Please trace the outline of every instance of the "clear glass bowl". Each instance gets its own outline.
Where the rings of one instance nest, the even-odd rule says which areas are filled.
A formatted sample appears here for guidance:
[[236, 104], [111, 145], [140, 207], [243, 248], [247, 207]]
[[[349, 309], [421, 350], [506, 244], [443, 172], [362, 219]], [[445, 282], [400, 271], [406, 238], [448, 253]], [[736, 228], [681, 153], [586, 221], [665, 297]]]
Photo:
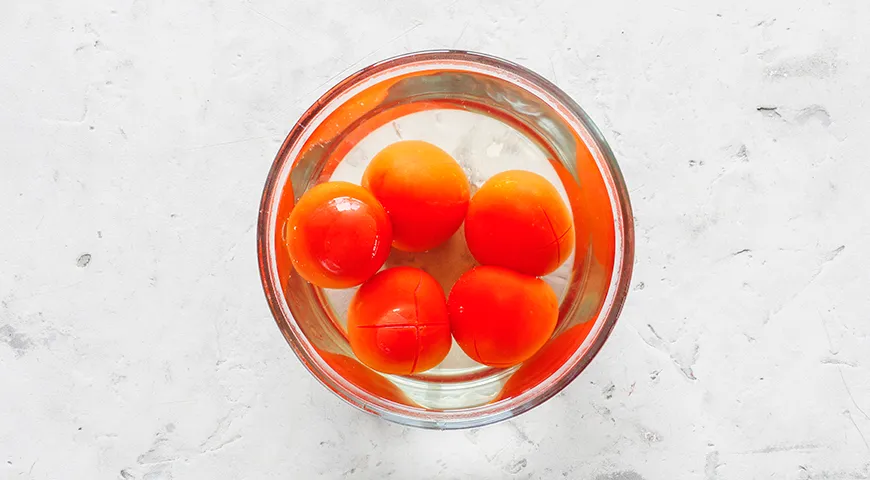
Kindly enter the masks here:
[[[277, 155], [266, 182], [259, 215], [258, 248], [260, 272], [268, 302], [283, 335], [302, 362], [321, 383], [351, 405], [397, 423], [426, 428], [451, 429], [481, 426], [516, 416], [546, 401], [578, 376], [598, 352], [615, 325], [629, 288], [634, 248], [633, 223], [628, 194], [611, 149], [585, 112], [555, 85], [523, 67], [495, 57], [463, 51], [429, 51], [399, 56], [368, 67], [341, 81], [306, 111], [290, 132]], [[534, 357], [518, 366], [502, 370], [476, 364], [454, 346], [445, 362], [431, 371], [409, 376], [381, 375], [355, 360], [344, 332], [346, 307], [354, 290], [325, 290], [309, 284], [294, 272], [283, 242], [284, 224], [294, 204], [309, 187], [334, 178], [358, 182], [366, 163], [381, 148], [398, 139], [421, 139], [437, 144], [454, 156], [467, 172], [473, 190], [496, 172], [517, 168], [532, 170], [550, 178], [572, 210], [577, 235], [574, 253], [560, 269], [545, 278], [560, 296], [560, 317], [554, 336]], [[436, 276], [447, 292], [457, 276], [475, 264], [466, 251], [461, 230], [445, 245], [423, 254], [393, 253], [387, 265], [418, 265]]]

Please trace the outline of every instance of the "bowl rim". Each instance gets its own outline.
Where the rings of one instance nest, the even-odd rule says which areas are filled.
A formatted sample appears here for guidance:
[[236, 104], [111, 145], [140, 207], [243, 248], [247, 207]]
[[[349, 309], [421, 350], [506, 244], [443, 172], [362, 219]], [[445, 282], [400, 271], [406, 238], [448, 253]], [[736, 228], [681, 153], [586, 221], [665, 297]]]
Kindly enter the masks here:
[[[394, 56], [360, 69], [339, 82], [316, 100], [300, 117], [288, 134], [277, 154], [267, 176], [259, 207], [256, 244], [261, 282], [273, 317], [286, 340], [305, 367], [321, 384], [348, 403], [361, 410], [403, 425], [435, 429], [454, 429], [479, 427], [517, 416], [543, 403], [560, 392], [580, 374], [600, 351], [612, 331], [621, 312], [629, 289], [634, 261], [634, 225], [628, 191], [613, 152], [599, 130], [582, 108], [555, 84], [523, 66], [488, 54], [461, 50], [426, 50]], [[574, 119], [579, 123], [571, 126], [587, 145], [605, 182], [614, 218], [615, 240], [614, 265], [605, 300], [595, 321], [601, 325], [585, 349], [582, 344], [561, 367], [533, 387], [514, 397], [479, 406], [452, 410], [436, 411], [399, 404], [370, 394], [341, 378], [316, 352], [296, 324], [274, 268], [274, 230], [269, 228], [277, 209], [278, 178], [296, 161], [289, 154], [315, 126], [313, 121], [338, 99], [374, 76], [398, 68], [433, 62], [451, 63], [450, 69], [467, 69], [475, 65], [497, 71], [505, 79], [519, 84], [522, 89], [532, 85], [537, 91], [528, 91], [558, 111], [566, 121]], [[540, 93], [546, 94], [549, 98], [541, 98]]]

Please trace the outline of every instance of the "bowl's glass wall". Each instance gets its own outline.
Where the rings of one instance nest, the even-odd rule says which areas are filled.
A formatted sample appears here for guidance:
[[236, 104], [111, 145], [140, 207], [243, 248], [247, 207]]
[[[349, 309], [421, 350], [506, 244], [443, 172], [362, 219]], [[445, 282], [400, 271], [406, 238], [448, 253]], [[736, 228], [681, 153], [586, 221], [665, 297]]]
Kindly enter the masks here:
[[[495, 58], [463, 52], [427, 52], [385, 61], [351, 76], [322, 97], [296, 125], [278, 155], [266, 185], [261, 212], [258, 243], [262, 277], [271, 308], [284, 335], [302, 361], [321, 382], [350, 403], [399, 423], [436, 428], [457, 428], [484, 424], [511, 417], [536, 405], [558, 392], [588, 364], [608, 335], [618, 315], [628, 287], [633, 253], [633, 233], [627, 193], [609, 147], [582, 110], [552, 84], [523, 68]], [[283, 243], [284, 223], [295, 202], [309, 187], [328, 180], [349, 151], [371, 132], [401, 117], [432, 109], [457, 109], [494, 117], [524, 134], [545, 152], [570, 202], [577, 233], [575, 251], [561, 302], [559, 324], [551, 340], [539, 353], [516, 369], [481, 369], [479, 382], [451, 383], [449, 378], [385, 377], [365, 367], [354, 358], [335, 313], [323, 292], [295, 274]], [[445, 402], [422, 402], [414, 397], [415, 388], [434, 387]], [[487, 394], [470, 396], [466, 390], [476, 388]], [[462, 403], [461, 398], [478, 398], [484, 401]]]

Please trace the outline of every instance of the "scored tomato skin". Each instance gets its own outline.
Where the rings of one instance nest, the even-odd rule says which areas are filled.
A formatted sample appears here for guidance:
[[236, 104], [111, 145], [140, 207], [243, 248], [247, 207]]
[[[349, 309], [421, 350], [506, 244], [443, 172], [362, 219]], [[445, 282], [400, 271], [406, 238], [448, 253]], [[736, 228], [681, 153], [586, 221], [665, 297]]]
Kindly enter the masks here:
[[528, 171], [512, 170], [496, 174], [484, 183], [470, 201], [465, 224], [465, 236], [469, 249], [476, 260], [482, 264], [502, 266], [533, 276], [543, 276], [557, 269], [572, 253], [575, 241], [575, 232], [571, 214], [555, 187], [542, 176]]
[[373, 193], [383, 205], [390, 217], [393, 228], [393, 246], [401, 251], [418, 252], [429, 250], [443, 243], [455, 233], [462, 223], [467, 211], [470, 194], [470, 189], [467, 178], [460, 165], [446, 152], [434, 145], [423, 141], [409, 140], [394, 143], [385, 148], [374, 157], [364, 173], [362, 185]]
[[519, 364], [534, 355], [551, 337], [558, 319], [558, 300], [551, 287], [540, 279], [497, 266], [479, 266], [465, 273], [452, 288], [448, 300], [448, 311], [453, 337], [465, 353], [475, 361], [490, 366], [504, 368]]
[[409, 267], [395, 267], [380, 272], [362, 285], [352, 299], [348, 312], [347, 334], [352, 350], [359, 360], [371, 368], [383, 373], [404, 375], [422, 372], [437, 366], [446, 356], [451, 346], [450, 329], [445, 296], [440, 286], [432, 276], [420, 269]]
[[392, 228], [384, 208], [371, 193], [360, 186], [345, 182], [326, 182], [313, 187], [301, 197], [290, 213], [285, 229], [285, 242], [293, 265], [298, 273], [307, 281], [321, 288], [346, 288], [361, 284], [379, 270], [388, 257], [392, 240]]

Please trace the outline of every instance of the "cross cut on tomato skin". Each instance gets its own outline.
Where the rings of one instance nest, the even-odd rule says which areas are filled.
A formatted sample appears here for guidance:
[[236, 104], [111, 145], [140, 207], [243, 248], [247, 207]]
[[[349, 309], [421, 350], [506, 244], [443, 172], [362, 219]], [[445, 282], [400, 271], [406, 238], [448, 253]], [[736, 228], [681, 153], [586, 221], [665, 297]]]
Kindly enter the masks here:
[[432, 276], [420, 269], [411, 267], [395, 267], [380, 272], [362, 285], [352, 299], [348, 312], [347, 334], [352, 350], [360, 361], [371, 368], [383, 373], [404, 375], [422, 372], [437, 366], [446, 356], [451, 346], [451, 337], [445, 296], [439, 284]]
[[572, 253], [575, 241], [575, 233], [571, 214], [555, 187], [543, 177], [533, 172], [514, 170], [496, 174], [484, 183], [470, 201], [465, 226], [465, 235], [469, 250], [480, 264], [501, 266], [534, 276], [543, 276], [557, 269]]

